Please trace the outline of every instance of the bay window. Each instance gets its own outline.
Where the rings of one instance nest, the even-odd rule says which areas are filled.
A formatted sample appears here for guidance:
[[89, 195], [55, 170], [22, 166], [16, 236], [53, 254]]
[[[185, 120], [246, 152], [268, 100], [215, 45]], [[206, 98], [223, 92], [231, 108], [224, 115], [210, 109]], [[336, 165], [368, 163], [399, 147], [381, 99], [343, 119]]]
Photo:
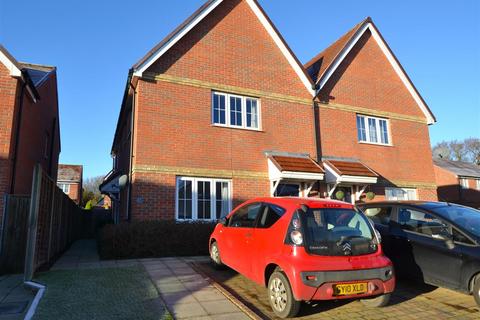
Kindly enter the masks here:
[[219, 92], [212, 92], [212, 121], [214, 125], [224, 126], [236, 128], [251, 129], [256, 130], [260, 129], [260, 117], [259, 100], [254, 98]]
[[225, 216], [231, 211], [231, 180], [190, 177], [178, 177], [176, 185], [176, 219], [181, 220], [215, 220]]
[[373, 117], [362, 115], [357, 115], [357, 131], [358, 141], [363, 142], [377, 144], [390, 145], [390, 138], [388, 124], [388, 120], [386, 119]]

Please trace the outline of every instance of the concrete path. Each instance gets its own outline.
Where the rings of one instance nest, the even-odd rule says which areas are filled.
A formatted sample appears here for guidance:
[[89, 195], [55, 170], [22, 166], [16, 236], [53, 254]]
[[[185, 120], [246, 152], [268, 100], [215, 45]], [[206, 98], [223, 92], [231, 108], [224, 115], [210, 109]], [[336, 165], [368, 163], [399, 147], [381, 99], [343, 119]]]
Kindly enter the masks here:
[[144, 259], [140, 260], [144, 266], [163, 298], [169, 310], [176, 319], [227, 319], [231, 320], [242, 319], [251, 319], [223, 294], [210, 284], [208, 280], [191, 268], [188, 262], [209, 259], [205, 257], [193, 257], [191, 258], [176, 258]]
[[31, 302], [33, 301], [35, 294], [32, 290], [25, 288], [23, 284], [23, 274], [17, 274], [15, 275], [5, 275], [0, 277], [0, 320], [17, 320], [23, 319]]
[[135, 265], [143, 265], [162, 297], [168, 309], [175, 319], [210, 319], [217, 320], [224, 319], [233, 320], [250, 318], [230, 300], [218, 290], [205, 278], [194, 270], [189, 264], [191, 262], [208, 260], [208, 257], [181, 257], [142, 259], [118, 260], [100, 260], [98, 254], [95, 240], [81, 240], [74, 243], [70, 249], [55, 263], [51, 270], [106, 268], [125, 267]]

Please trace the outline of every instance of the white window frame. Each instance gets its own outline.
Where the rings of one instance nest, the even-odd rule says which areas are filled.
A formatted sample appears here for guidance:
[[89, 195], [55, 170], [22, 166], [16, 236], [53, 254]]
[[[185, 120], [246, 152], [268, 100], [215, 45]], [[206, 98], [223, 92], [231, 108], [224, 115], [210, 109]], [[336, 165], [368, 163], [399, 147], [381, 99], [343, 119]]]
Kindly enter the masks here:
[[[417, 189], [413, 188], [400, 188], [390, 187], [386, 187], [385, 190], [385, 199], [388, 200], [418, 200], [418, 194]], [[400, 199], [396, 196], [394, 197], [395, 199], [387, 197], [387, 191], [390, 191], [394, 193], [397, 191], [401, 191], [400, 190], [407, 196], [406, 198], [402, 198]], [[409, 199], [408, 196], [408, 191], [414, 191], [414, 199]]]
[[70, 192], [70, 184], [66, 183], [58, 183], [57, 185], [64, 193], [68, 195]]
[[[388, 146], [392, 146], [392, 140], [390, 127], [390, 123], [389, 119], [385, 118], [375, 117], [369, 116], [362, 114], [356, 114], [356, 118], [357, 134], [357, 138], [359, 143], [371, 144]], [[358, 126], [358, 122], [357, 118], [364, 118], [366, 141], [359, 140], [358, 133], [359, 128]], [[377, 142], [373, 142], [371, 141], [369, 125], [369, 119], [374, 120], [375, 122], [376, 128]], [[387, 131], [388, 143], [382, 143], [381, 140], [383, 135], [380, 126], [380, 120], [386, 121]]]
[[[225, 93], [225, 92], [212, 91], [211, 98], [211, 121], [212, 125], [222, 127], [235, 128], [256, 131], [261, 131], [261, 122], [261, 106], [260, 99], [255, 97], [248, 96], [244, 96], [236, 94]], [[214, 95], [220, 95], [225, 97], [225, 124], [217, 123], [214, 122]], [[231, 119], [230, 114], [231, 111], [230, 106], [230, 97], [241, 98], [241, 109], [242, 125], [231, 125], [230, 122]], [[247, 127], [247, 112], [246, 103], [247, 99], [255, 100], [257, 104], [257, 127]]]
[[480, 190], [480, 179], [476, 179], [476, 189], [479, 190]]
[[459, 182], [462, 189], [469, 189], [469, 185], [468, 178], [459, 178]]
[[[217, 220], [216, 215], [216, 182], [226, 182], [228, 185], [228, 205], [227, 212], [232, 212], [232, 181], [227, 179], [220, 179], [197, 177], [188, 177], [180, 176], [176, 178], [175, 199], [175, 219], [181, 221], [213, 221]], [[191, 181], [192, 185], [192, 219], [187, 219], [179, 218], [178, 205], [179, 197], [179, 181]], [[197, 183], [198, 181], [206, 182], [210, 182], [210, 219], [198, 219], [198, 202]]]

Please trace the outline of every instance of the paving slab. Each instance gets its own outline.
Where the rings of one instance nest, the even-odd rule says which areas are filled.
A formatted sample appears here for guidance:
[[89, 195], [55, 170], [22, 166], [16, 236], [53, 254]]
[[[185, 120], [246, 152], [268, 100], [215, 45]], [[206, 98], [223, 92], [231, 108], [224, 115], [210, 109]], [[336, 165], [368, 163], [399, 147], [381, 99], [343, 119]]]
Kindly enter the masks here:
[[32, 290], [24, 286], [23, 281], [23, 274], [17, 274], [15, 275], [5, 275], [0, 278], [0, 320], [18, 320], [23, 319], [29, 307], [35, 296], [35, 292]]

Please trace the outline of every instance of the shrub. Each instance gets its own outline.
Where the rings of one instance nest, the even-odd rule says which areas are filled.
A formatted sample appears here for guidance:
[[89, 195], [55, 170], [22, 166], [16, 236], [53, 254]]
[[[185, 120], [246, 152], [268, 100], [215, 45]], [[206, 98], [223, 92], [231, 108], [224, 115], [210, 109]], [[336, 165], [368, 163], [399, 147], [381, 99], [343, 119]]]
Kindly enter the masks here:
[[214, 223], [196, 222], [180, 222], [163, 220], [161, 221], [143, 221], [139, 222], [123, 223], [116, 225], [107, 225], [103, 227], [97, 239], [100, 258], [105, 259], [140, 258], [155, 257], [178, 256], [208, 255], [208, 241], [215, 225]]

